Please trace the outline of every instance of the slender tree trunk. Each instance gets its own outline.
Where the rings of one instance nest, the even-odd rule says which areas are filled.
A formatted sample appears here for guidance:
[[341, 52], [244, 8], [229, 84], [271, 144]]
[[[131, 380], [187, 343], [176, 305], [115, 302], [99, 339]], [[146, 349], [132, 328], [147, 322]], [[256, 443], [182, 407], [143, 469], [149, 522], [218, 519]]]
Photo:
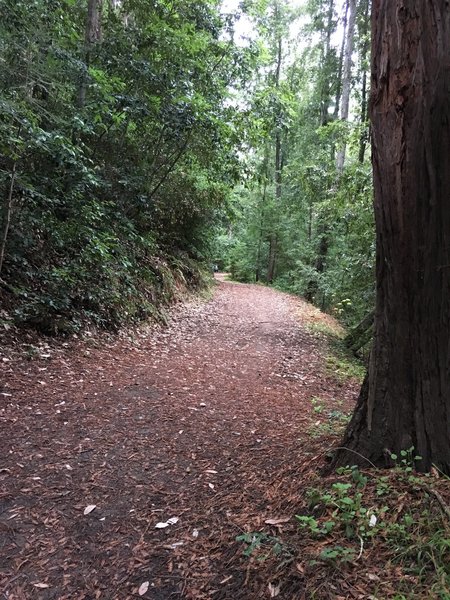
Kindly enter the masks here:
[[390, 454], [413, 447], [422, 460], [417, 462], [419, 470], [428, 470], [434, 464], [445, 473], [450, 474], [449, 426], [450, 422], [450, 108], [450, 6], [447, 0], [388, 0], [372, 0], [372, 93], [371, 100], [372, 144], [375, 196], [374, 200], [377, 234], [377, 295], [375, 315], [375, 334], [369, 370], [342, 445], [355, 452], [339, 451], [334, 464], [353, 464], [359, 461], [356, 452], [378, 465], [390, 464]]
[[263, 190], [261, 206], [260, 223], [257, 253], [255, 275], [255, 281], [258, 282], [260, 281], [261, 266], [261, 258], [263, 237], [265, 210], [266, 197], [267, 187], [267, 177], [265, 175], [263, 185]]
[[329, 77], [331, 77], [330, 63], [331, 39], [333, 30], [334, 4], [334, 0], [329, 0], [327, 14], [327, 24], [324, 33], [322, 48], [322, 55], [321, 60], [322, 66], [322, 70], [326, 75], [322, 79], [320, 91], [320, 125], [326, 125], [329, 121], [330, 93]]
[[13, 205], [13, 195], [15, 182], [16, 178], [17, 168], [17, 162], [15, 161], [12, 167], [10, 179], [10, 184], [8, 189], [8, 193], [6, 201], [5, 210], [4, 224], [2, 236], [0, 244], [0, 276], [2, 271], [5, 255], [7, 241], [11, 222], [11, 218]]
[[[275, 119], [275, 199], [277, 204], [281, 201], [282, 191], [282, 141], [281, 110], [278, 109]], [[273, 232], [270, 237], [269, 261], [267, 277], [268, 283], [272, 283], [275, 276], [277, 252], [278, 241], [276, 232]], [[280, 34], [277, 41], [277, 60], [275, 76], [275, 88], [279, 89], [282, 59], [282, 40]]]
[[368, 120], [368, 107], [367, 96], [368, 92], [367, 79], [367, 66], [366, 66], [369, 50], [369, 41], [368, 37], [369, 25], [369, 0], [364, 0], [364, 10], [360, 30], [360, 36], [363, 40], [361, 47], [360, 57], [362, 74], [361, 104], [360, 115], [360, 121], [363, 128], [359, 142], [359, 148], [358, 159], [360, 163], [364, 163], [366, 149], [368, 141], [368, 132], [365, 126]]
[[[354, 43], [354, 38], [356, 19], [356, 0], [349, 0], [349, 13], [346, 46], [344, 56], [344, 60], [342, 84], [342, 95], [341, 112], [340, 117], [342, 121], [348, 121], [350, 100], [352, 64], [352, 58]], [[337, 154], [336, 164], [339, 174], [343, 170], [345, 161], [346, 149], [346, 142], [344, 141]]]
[[[282, 164], [281, 141], [281, 131], [277, 129], [275, 144], [275, 197], [277, 204], [281, 201], [282, 191]], [[276, 233], [272, 233], [270, 240], [269, 262], [268, 269], [268, 282], [272, 283], [275, 276], [277, 252], [278, 241]]]
[[347, 26], [348, 18], [349, 0], [347, 0], [345, 6], [345, 10], [343, 22], [343, 35], [339, 58], [336, 92], [335, 104], [334, 111], [334, 118], [336, 121], [339, 117], [339, 112], [341, 103], [342, 85], [342, 78], [344, 58], [345, 46], [347, 38]]
[[[368, 119], [367, 108], [367, 74], [364, 70], [362, 78], [361, 103], [361, 112], [360, 117], [361, 125], [365, 125]], [[358, 160], [361, 164], [364, 163], [365, 155], [367, 144], [367, 138], [368, 136], [365, 128], [360, 135], [358, 156]]]
[[272, 234], [270, 239], [269, 246], [269, 254], [268, 273], [267, 277], [268, 283], [272, 283], [274, 279], [275, 275], [276, 267], [276, 259], [278, 242], [276, 234]]
[[[319, 238], [316, 257], [314, 267], [318, 275], [317, 277], [309, 281], [305, 293], [305, 298], [309, 301], [317, 303], [318, 281], [321, 273], [323, 273], [326, 267], [326, 260], [328, 249], [328, 244], [329, 226], [325, 221], [321, 220], [318, 225], [318, 234]], [[333, 24], [334, 10], [334, 0], [329, 0], [327, 17], [327, 24], [324, 41], [325, 41], [323, 61], [326, 75], [331, 76], [331, 72], [328, 72], [330, 52], [331, 52], [331, 36], [334, 28]], [[331, 102], [331, 95], [328, 81], [326, 80], [321, 92], [321, 126], [326, 125], [330, 119], [329, 110]], [[336, 92], [336, 102], [339, 103], [338, 98], [341, 77], [338, 73], [338, 78]], [[311, 240], [312, 222], [312, 211], [310, 206], [309, 236]], [[331, 151], [331, 158], [334, 162], [335, 152], [335, 148], [333, 144]]]
[[311, 243], [312, 239], [312, 235], [313, 215], [313, 203], [311, 199], [309, 200], [308, 221], [308, 242]]
[[78, 91], [78, 107], [83, 108], [86, 101], [87, 84], [88, 80], [87, 71], [90, 65], [92, 47], [101, 40], [101, 16], [103, 0], [88, 0], [88, 7], [85, 32], [85, 46], [84, 59], [85, 65], [80, 79], [80, 83]]

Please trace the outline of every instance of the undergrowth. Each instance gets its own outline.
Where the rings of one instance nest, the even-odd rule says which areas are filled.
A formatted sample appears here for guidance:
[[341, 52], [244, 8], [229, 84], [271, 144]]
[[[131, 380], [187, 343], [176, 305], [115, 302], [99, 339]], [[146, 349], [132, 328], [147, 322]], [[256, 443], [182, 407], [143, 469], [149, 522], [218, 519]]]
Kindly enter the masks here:
[[64, 270], [55, 268], [48, 270], [43, 268], [33, 277], [17, 277], [16, 283], [3, 288], [0, 300], [7, 309], [4, 313], [11, 323], [31, 328], [50, 335], [75, 333], [91, 325], [101, 329], [116, 330], [125, 325], [149, 319], [164, 322], [166, 317], [164, 308], [183, 297], [184, 292], [205, 289], [210, 278], [208, 271], [202, 264], [185, 255], [178, 256], [143, 256], [133, 262], [127, 259], [120, 264], [103, 262], [101, 277], [96, 270], [90, 271], [81, 263], [70, 263]]
[[376, 598], [441, 598], [446, 600], [450, 599], [450, 527], [442, 495], [434, 488], [443, 487], [446, 492], [450, 491], [448, 479], [440, 479], [427, 475], [415, 475], [413, 468], [420, 457], [414, 457], [412, 449], [403, 452], [401, 457], [392, 456], [397, 462], [397, 467], [388, 472], [374, 471], [362, 471], [356, 467], [339, 468], [336, 477], [307, 491], [308, 504], [304, 513], [296, 516], [300, 526], [306, 535], [317, 541], [317, 550], [311, 560], [310, 565], [323, 564], [342, 569], [347, 562], [350, 569], [363, 568], [369, 573], [367, 579], [374, 584], [372, 594]]
[[[450, 599], [450, 537], [449, 508], [445, 499], [450, 497], [450, 480], [435, 472], [428, 475], [416, 475], [414, 465], [421, 459], [410, 449], [395, 458], [398, 466], [388, 471], [368, 471], [353, 467], [340, 468], [334, 475], [325, 479], [317, 477], [305, 492], [305, 504], [296, 516], [298, 535], [293, 529], [281, 539], [262, 532], [240, 536], [236, 539], [246, 543], [245, 555], [259, 557], [260, 561], [279, 555], [277, 572], [289, 559], [293, 564], [291, 572], [285, 576], [285, 586], [289, 588], [289, 579], [301, 573], [304, 579], [305, 597], [318, 600], [355, 597], [382, 600]], [[262, 554], [260, 547], [264, 541], [267, 550]]]
[[325, 339], [328, 347], [328, 353], [326, 356], [326, 372], [342, 383], [349, 379], [355, 379], [362, 382], [366, 371], [366, 367], [363, 361], [357, 357], [345, 346], [343, 333], [332, 328], [327, 322], [318, 321], [314, 321], [307, 324], [307, 329], [317, 337], [321, 339]]

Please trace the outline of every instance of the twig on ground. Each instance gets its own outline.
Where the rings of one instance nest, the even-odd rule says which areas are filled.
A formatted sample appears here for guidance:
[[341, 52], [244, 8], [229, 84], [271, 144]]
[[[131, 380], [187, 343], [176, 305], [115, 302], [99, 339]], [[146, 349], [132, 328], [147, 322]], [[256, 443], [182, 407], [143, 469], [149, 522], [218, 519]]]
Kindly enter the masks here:
[[419, 485], [430, 494], [435, 497], [439, 504], [442, 510], [449, 520], [450, 522], [450, 508], [445, 501], [439, 492], [434, 489], [425, 483], [420, 482]]
[[346, 447], [334, 447], [336, 448], [331, 448], [327, 450], [327, 451], [322, 454], [325, 454], [331, 451], [343, 450], [347, 451], [359, 456], [360, 457], [365, 460], [372, 466], [375, 468], [377, 468], [375, 464], [372, 462], [366, 457], [358, 452]]

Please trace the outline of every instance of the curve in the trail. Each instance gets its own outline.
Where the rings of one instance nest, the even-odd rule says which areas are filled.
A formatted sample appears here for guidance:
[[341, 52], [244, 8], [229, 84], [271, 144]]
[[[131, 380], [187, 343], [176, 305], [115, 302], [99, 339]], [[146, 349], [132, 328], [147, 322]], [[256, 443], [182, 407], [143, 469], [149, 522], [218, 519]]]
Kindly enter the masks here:
[[[144, 591], [143, 598], [229, 599], [258, 597], [268, 583], [264, 571], [251, 573], [236, 536], [245, 531], [260, 531], [266, 520], [281, 520], [277, 527], [286, 527], [302, 492], [301, 469], [318, 452], [307, 432], [316, 417], [309, 399], [313, 397], [350, 402], [354, 392], [353, 384], [338, 385], [323, 372], [323, 344], [303, 326], [307, 305], [298, 299], [262, 286], [235, 284], [221, 280], [211, 301], [184, 305], [174, 310], [168, 328], [143, 330], [100, 347], [84, 344], [49, 363], [40, 361], [20, 367], [17, 378], [7, 380], [8, 395], [1, 416], [4, 425], [1, 506], [0, 525], [4, 530], [1, 584], [13, 598], [40, 598], [65, 600], [133, 598]], [[286, 599], [301, 593], [302, 580], [294, 578], [285, 589]], [[179, 520], [164, 527], [155, 527], [173, 517]], [[85, 515], [87, 505], [96, 507]]]

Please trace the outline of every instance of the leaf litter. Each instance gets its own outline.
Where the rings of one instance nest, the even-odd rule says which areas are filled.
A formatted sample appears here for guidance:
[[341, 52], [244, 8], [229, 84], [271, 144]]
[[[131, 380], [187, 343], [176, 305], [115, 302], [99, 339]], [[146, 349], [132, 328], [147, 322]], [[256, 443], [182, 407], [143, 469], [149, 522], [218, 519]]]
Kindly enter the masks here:
[[[32, 598], [35, 589], [44, 600], [132, 599], [137, 594], [161, 599], [176, 596], [189, 600], [255, 599], [259, 597], [304, 598], [305, 577], [296, 565], [303, 564], [295, 552], [282, 564], [271, 555], [262, 562], [243, 556], [243, 545], [235, 540], [243, 532], [268, 531], [283, 547], [285, 536], [295, 539], [298, 527], [289, 516], [296, 514], [311, 473], [323, 464], [323, 452], [332, 442], [307, 436], [307, 431], [317, 419], [309, 399], [319, 396], [332, 407], [337, 401], [349, 410], [353, 404], [358, 385], [356, 381], [338, 382], [325, 372], [325, 343], [307, 329], [311, 308], [300, 299], [260, 286], [221, 283], [210, 301], [193, 300], [173, 308], [168, 326], [148, 325], [114, 335], [99, 334], [43, 341], [36, 334], [10, 329], [2, 341], [1, 423], [0, 527], [3, 534], [0, 588], [8, 598]], [[86, 516], [99, 511], [100, 518], [79, 519], [80, 510]], [[94, 497], [97, 504], [86, 504], [85, 499]], [[164, 521], [160, 515], [178, 515]]]

